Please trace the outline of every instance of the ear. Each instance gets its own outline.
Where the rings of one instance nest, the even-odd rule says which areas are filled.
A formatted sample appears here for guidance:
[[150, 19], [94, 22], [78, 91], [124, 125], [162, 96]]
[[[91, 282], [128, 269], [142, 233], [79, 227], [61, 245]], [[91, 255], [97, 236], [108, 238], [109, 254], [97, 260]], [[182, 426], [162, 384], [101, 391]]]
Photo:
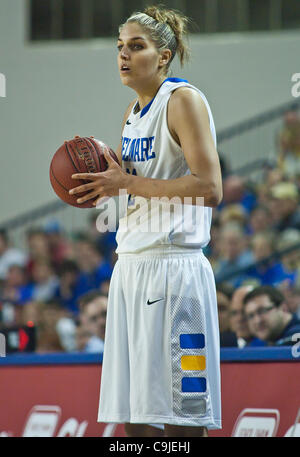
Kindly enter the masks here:
[[172, 55], [172, 53], [170, 49], [165, 49], [161, 51], [159, 63], [159, 68], [161, 68], [167, 65], [171, 59]]

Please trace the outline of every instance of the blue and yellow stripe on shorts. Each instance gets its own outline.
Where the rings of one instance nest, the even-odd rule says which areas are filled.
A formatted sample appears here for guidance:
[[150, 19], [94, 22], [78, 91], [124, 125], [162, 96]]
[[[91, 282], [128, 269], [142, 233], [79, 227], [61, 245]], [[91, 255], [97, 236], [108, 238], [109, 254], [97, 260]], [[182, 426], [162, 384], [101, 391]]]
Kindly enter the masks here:
[[[184, 371], [204, 371], [206, 368], [206, 357], [203, 355], [187, 355], [181, 355], [181, 369]], [[202, 376], [193, 376], [191, 377], [182, 377], [181, 388], [182, 392], [206, 392], [206, 378]], [[205, 348], [205, 339], [204, 334], [200, 333], [196, 334], [180, 334], [180, 349], [201, 349]]]

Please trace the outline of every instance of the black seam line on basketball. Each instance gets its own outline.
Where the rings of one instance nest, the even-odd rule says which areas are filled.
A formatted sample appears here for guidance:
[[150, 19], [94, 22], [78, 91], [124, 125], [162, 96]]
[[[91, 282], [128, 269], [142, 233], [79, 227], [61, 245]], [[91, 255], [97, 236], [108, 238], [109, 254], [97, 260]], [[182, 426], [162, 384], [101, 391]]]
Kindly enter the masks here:
[[[98, 169], [101, 170], [101, 163], [100, 158], [98, 154], [98, 146], [96, 142], [91, 138], [85, 138], [85, 140], [89, 139], [90, 144], [91, 142], [94, 147], [96, 154], [96, 155], [98, 162]], [[90, 148], [88, 142], [86, 140], [86, 142], [90, 150]]]
[[[93, 173], [97, 173], [97, 165], [95, 161], [93, 152], [97, 153], [96, 154], [97, 160], [98, 158], [98, 154], [97, 149], [94, 144], [93, 142], [92, 144], [93, 148], [91, 148], [91, 146], [87, 140], [89, 140], [91, 143], [91, 138], [85, 138], [87, 137], [83, 138], [85, 143], [87, 146], [91, 154], [91, 158], [93, 159], [95, 170]], [[88, 173], [91, 173], [89, 170]], [[98, 169], [101, 170], [101, 168]], [[95, 148], [95, 152], [94, 150]]]
[[148, 299], [147, 304], [148, 305], [150, 305], [159, 301], [164, 300], [164, 298], [162, 298], [160, 299], [149, 302], [151, 301]]
[[57, 184], [63, 188], [66, 192], [69, 192], [69, 190], [62, 185], [58, 180], [55, 175], [52, 168], [52, 164], [51, 163], [50, 170], [50, 171]]
[[74, 160], [69, 150], [69, 148], [68, 143], [65, 144], [66, 148], [66, 149], [71, 161], [72, 161], [73, 165], [77, 172], [78, 173], [80, 173], [80, 169], [78, 169], [77, 165], [76, 165]]
[[[97, 172], [96, 164], [92, 153], [89, 145], [86, 140], [86, 137], [82, 138], [83, 141], [88, 148], [91, 154], [91, 157], [94, 163], [94, 164], [96, 171], [94, 172]], [[77, 143], [76, 145], [76, 149], [78, 153], [81, 152], [77, 146]], [[85, 160], [84, 161], [86, 167], [87, 169], [87, 166]], [[89, 173], [91, 172], [87, 170], [86, 172]], [[89, 183], [89, 181], [84, 181], [87, 183]]]
[[[106, 159], [102, 150], [101, 149], [102, 154], [98, 155], [98, 154], [97, 152], [97, 156], [99, 161], [99, 170], [103, 169], [102, 168], [101, 159], [101, 156], [106, 165], [106, 167], [108, 167], [108, 163]], [[93, 143], [94, 146], [95, 141], [92, 139], [89, 140]], [[97, 147], [98, 148], [99, 147], [96, 143], [96, 146], [95, 146], [97, 150], [98, 151]], [[106, 148], [107, 152], [109, 152], [108, 148], [107, 150]]]
[[[76, 169], [77, 173], [82, 173], [82, 172], [79, 167], [79, 163], [77, 167], [72, 156], [69, 151], [68, 146], [68, 144], [66, 144], [67, 150], [68, 153], [71, 160], [73, 164], [75, 169]], [[80, 180], [83, 181], [84, 184], [88, 184], [90, 181], [82, 179]], [[72, 151], [74, 154], [74, 159], [75, 157], [77, 161], [77, 158], [75, 152], [72, 150]], [[72, 149], [72, 147], [71, 143], [69, 147]]]
[[[77, 144], [75, 141], [75, 146], [74, 159], [75, 157], [78, 164], [79, 168], [80, 166], [79, 161], [77, 156], [80, 152], [79, 147], [78, 149]], [[79, 171], [79, 173], [82, 173], [82, 171]], [[82, 138], [81, 139], [82, 141]]]

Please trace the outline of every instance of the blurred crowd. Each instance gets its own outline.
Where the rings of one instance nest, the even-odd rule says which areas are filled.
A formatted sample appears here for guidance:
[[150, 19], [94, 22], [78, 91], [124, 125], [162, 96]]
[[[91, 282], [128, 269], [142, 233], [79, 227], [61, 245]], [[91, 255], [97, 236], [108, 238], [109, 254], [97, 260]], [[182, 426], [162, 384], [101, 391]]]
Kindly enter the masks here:
[[[300, 186], [300, 117], [295, 111], [285, 113], [282, 126], [276, 137], [277, 163], [267, 164], [260, 172], [263, 177], [258, 180], [234, 174], [225, 158], [220, 152], [223, 181], [223, 201], [213, 212], [211, 241], [204, 251], [212, 265], [216, 278], [221, 347], [237, 347], [293, 344], [293, 335], [300, 332], [300, 210], [299, 206]], [[26, 244], [22, 250], [13, 246], [6, 231], [0, 230], [0, 332], [12, 329], [26, 327], [35, 329], [35, 351], [40, 353], [64, 351], [103, 352], [108, 292], [113, 267], [116, 261], [116, 250], [115, 232], [99, 233], [96, 228], [96, 214], [92, 213], [87, 228], [83, 231], [67, 236], [59, 222], [53, 219], [40, 227], [34, 227], [26, 233]]]

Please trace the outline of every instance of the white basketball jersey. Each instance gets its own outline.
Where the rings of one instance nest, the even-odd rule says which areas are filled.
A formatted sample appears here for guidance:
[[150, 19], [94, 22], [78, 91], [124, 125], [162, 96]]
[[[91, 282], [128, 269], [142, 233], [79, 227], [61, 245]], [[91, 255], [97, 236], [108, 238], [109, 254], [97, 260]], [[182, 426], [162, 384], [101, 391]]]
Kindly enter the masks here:
[[[203, 93], [185, 80], [177, 78], [167, 78], [160, 87], [156, 95], [149, 104], [136, 114], [134, 106], [122, 132], [122, 167], [130, 174], [157, 179], [175, 179], [191, 173], [188, 166], [181, 148], [172, 137], [168, 129], [167, 118], [168, 101], [173, 91], [180, 87], [189, 87], [199, 92], [207, 108], [210, 124], [211, 133], [216, 147], [216, 135], [214, 122], [209, 105]], [[118, 244], [117, 253], [136, 253], [147, 249], [173, 247], [199, 249], [206, 246], [210, 239], [212, 208], [187, 204], [179, 204], [179, 197], [170, 201], [157, 198], [146, 199], [135, 195], [127, 195], [125, 215], [119, 219], [119, 226], [116, 239]]]

